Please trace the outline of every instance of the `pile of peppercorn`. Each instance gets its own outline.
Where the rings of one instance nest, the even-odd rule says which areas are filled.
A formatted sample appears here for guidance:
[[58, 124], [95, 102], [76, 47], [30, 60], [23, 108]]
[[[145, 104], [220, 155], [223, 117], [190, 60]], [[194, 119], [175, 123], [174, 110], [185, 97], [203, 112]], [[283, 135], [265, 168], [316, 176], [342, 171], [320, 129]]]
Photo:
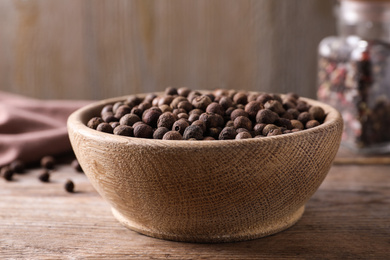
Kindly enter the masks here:
[[[26, 171], [26, 167], [25, 163], [19, 160], [16, 160], [11, 163], [1, 168], [0, 173], [3, 178], [8, 181], [12, 181], [15, 174], [24, 174]], [[55, 169], [56, 159], [52, 156], [44, 156], [40, 161], [40, 165], [42, 169], [38, 177], [40, 181], [45, 183], [50, 182], [50, 176], [51, 170]], [[68, 192], [73, 192], [75, 186], [72, 180], [68, 179], [64, 185], [64, 189]], [[82, 169], [76, 158], [71, 163], [72, 167], [78, 172], [83, 172]]]
[[148, 138], [168, 140], [220, 140], [257, 138], [291, 133], [315, 127], [323, 123], [326, 115], [323, 109], [318, 106], [312, 106], [300, 98], [297, 94], [289, 93], [283, 96], [277, 94], [248, 92], [242, 91], [219, 89], [206, 93], [192, 90], [188, 88], [179, 88], [167, 87], [163, 95], [148, 94], [143, 98], [133, 95], [129, 96], [126, 100], [107, 105], [102, 108], [100, 115], [92, 118], [88, 121], [87, 126], [93, 129], [111, 134], [142, 138]]

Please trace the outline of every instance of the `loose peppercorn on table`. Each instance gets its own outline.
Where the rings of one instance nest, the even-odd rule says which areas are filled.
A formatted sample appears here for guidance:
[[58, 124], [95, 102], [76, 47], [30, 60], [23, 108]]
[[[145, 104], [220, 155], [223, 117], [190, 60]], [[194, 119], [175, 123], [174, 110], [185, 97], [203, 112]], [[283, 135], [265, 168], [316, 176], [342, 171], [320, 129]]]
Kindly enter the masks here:
[[[203, 244], [174, 242], [152, 238], [139, 234], [124, 227], [114, 218], [108, 205], [95, 191], [84, 174], [78, 172], [68, 163], [58, 164], [51, 173], [50, 182], [44, 183], [38, 179], [41, 172], [40, 168], [27, 169], [25, 173], [14, 175], [12, 182], [0, 179], [0, 259], [14, 259], [18, 258], [31, 259], [84, 259], [88, 258], [105, 259], [277, 259], [285, 258], [314, 259], [387, 259], [390, 255], [390, 156], [385, 156], [378, 158], [361, 158], [354, 156], [345, 156], [340, 152], [322, 185], [308, 203], [304, 215], [295, 225], [283, 232], [259, 239], [244, 242], [211, 244]], [[74, 182], [74, 193], [65, 192], [64, 184], [69, 178]]]

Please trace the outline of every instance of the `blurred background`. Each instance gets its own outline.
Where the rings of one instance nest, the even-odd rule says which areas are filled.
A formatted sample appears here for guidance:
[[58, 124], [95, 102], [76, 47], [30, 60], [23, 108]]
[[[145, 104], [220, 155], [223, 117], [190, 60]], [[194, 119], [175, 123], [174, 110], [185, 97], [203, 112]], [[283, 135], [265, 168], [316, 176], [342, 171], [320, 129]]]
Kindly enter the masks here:
[[0, 90], [43, 99], [101, 99], [120, 95], [163, 90], [166, 86], [181, 87], [185, 86], [195, 89], [229, 88], [284, 93], [292, 91], [307, 97], [316, 98], [317, 46], [322, 38], [336, 33], [333, 11], [334, 0], [196, 0], [108, 0], [0, 0]]

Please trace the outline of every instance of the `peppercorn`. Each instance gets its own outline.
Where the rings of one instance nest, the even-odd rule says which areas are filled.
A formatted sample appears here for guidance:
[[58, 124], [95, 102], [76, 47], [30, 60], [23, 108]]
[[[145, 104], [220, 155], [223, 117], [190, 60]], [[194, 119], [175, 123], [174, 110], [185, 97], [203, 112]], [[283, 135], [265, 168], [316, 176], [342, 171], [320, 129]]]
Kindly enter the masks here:
[[286, 111], [291, 114], [293, 117], [293, 119], [297, 119], [300, 113], [296, 108], [291, 108]]
[[192, 100], [192, 104], [194, 107], [205, 111], [207, 107], [212, 101], [210, 97], [206, 95], [203, 95], [196, 97]]
[[278, 114], [268, 109], [261, 109], [263, 110], [259, 110], [256, 116], [256, 122], [259, 123], [272, 124], [279, 118]]
[[70, 193], [74, 192], [75, 185], [74, 185], [73, 181], [69, 180], [67, 180], [64, 186], [65, 190]]
[[159, 117], [157, 121], [157, 126], [158, 128], [163, 127], [167, 127], [165, 128], [171, 129], [173, 124], [176, 120], [176, 116], [171, 112], [163, 112]]
[[188, 120], [191, 124], [192, 123], [198, 120], [199, 119], [199, 115], [197, 114], [191, 114], [190, 116], [189, 114]]
[[159, 118], [162, 113], [159, 111], [153, 109], [149, 109], [147, 110], [146, 110], [142, 117], [142, 121], [147, 124], [153, 128], [156, 128], [157, 126], [157, 122]]
[[237, 90], [231, 89], [226, 91], [228, 92], [227, 95], [229, 97], [233, 100], [233, 97], [239, 92], [235, 91]]
[[235, 108], [236, 106], [236, 109], [240, 109], [244, 110], [245, 109], [245, 105], [241, 104], [236, 104]]
[[102, 118], [104, 122], [108, 123], [116, 121], [118, 121], [118, 117], [117, 119], [112, 112], [104, 112], [106, 113], [102, 114]]
[[245, 105], [245, 112], [247, 112], [250, 119], [255, 120], [257, 114], [259, 110], [260, 110], [264, 107], [263, 106], [260, 102], [256, 101], [251, 101]]
[[292, 129], [298, 129], [303, 130], [304, 128], [304, 126], [301, 121], [297, 120], [292, 120], [290, 121], [292, 125]]
[[168, 105], [169, 107], [169, 104], [160, 104], [162, 105], [159, 104], [160, 100], [162, 97], [159, 96], [155, 97], [152, 101], [152, 106], [158, 106], [159, 107], [163, 105]]
[[166, 127], [159, 127], [154, 131], [153, 135], [153, 139], [162, 139], [165, 133], [166, 133], [170, 130]]
[[146, 102], [142, 102], [142, 103], [138, 105], [138, 108], [144, 111], [144, 112], [153, 106], [151, 105], [153, 104]]
[[202, 131], [205, 132], [206, 132], [207, 128], [206, 127], [206, 123], [202, 120], [196, 120], [190, 125], [195, 125], [201, 127]]
[[158, 96], [154, 93], [150, 93], [148, 94], [147, 94], [142, 102], [147, 103], [149, 103], [151, 105], [153, 100]]
[[301, 100], [297, 102], [297, 103], [296, 109], [298, 109], [298, 111], [303, 112], [308, 111], [310, 107], [309, 106], [307, 103], [307, 102]]
[[160, 106], [159, 107], [162, 112], [162, 113], [167, 112], [172, 112], [173, 110], [169, 105], [165, 104], [164, 104]]
[[5, 180], [10, 181], [13, 179], [14, 171], [8, 166], [3, 166], [5, 167], [1, 168], [1, 175]]
[[140, 124], [139, 124], [135, 126], [134, 125], [133, 132], [134, 136], [140, 138], [152, 138], [153, 136], [153, 128], [150, 126], [144, 123]]
[[147, 112], [151, 110], [155, 111], [161, 114], [162, 114], [162, 112], [160, 108], [158, 107], [152, 106], [154, 107], [151, 107], [147, 109], [143, 112], [143, 115]]
[[[200, 120], [204, 121], [207, 129], [210, 128], [219, 126], [220, 122], [220, 118], [217, 115], [217, 114], [210, 112], [204, 112], [206, 113], [202, 113], [199, 117], [199, 121]], [[223, 118], [222, 119], [223, 121]]]
[[225, 125], [225, 127], [234, 127], [234, 121], [232, 120], [228, 120]]
[[253, 128], [254, 134], [255, 136], [262, 135], [263, 130], [266, 125], [265, 123], [258, 123], [260, 124], [256, 124]]
[[236, 131], [237, 133], [244, 132], [250, 132], [248, 129], [244, 128], [237, 128]]
[[191, 110], [188, 114], [190, 115], [194, 114], [201, 115], [203, 112], [204, 114], [204, 111], [200, 109], [195, 109]]
[[314, 119], [312, 115], [308, 112], [304, 111], [306, 112], [301, 112], [298, 117], [298, 120], [302, 122], [303, 126], [304, 125], [309, 121]]
[[312, 116], [314, 119], [320, 122], [322, 122], [325, 118], [325, 112], [321, 107], [317, 106], [314, 106], [310, 107], [310, 108], [308, 112], [312, 115]]
[[113, 131], [113, 134], [118, 135], [126, 136], [130, 136], [130, 137], [134, 136], [133, 129], [133, 127], [125, 125], [120, 125], [116, 127], [115, 127]]
[[53, 156], [43, 156], [45, 157], [41, 158], [40, 164], [43, 168], [48, 169], [54, 169], [55, 164], [55, 160]]
[[98, 131], [107, 133], [111, 133], [111, 134], [113, 133], [113, 129], [111, 125], [108, 123], [104, 123], [106, 122], [99, 124], [96, 129]]
[[[178, 104], [183, 101], [187, 101], [189, 103], [187, 99], [188, 98], [186, 98], [182, 96], [178, 96], [174, 98], [170, 104], [170, 106], [173, 110], [174, 109], [178, 108]], [[191, 107], [192, 109], [192, 104]]]
[[182, 119], [182, 118], [186, 119], [190, 118], [189, 117], [187, 113], [179, 113], [177, 116], [178, 119]]
[[219, 135], [218, 139], [220, 140], [224, 140], [235, 139], [235, 137], [237, 134], [236, 130], [232, 127], [226, 127], [224, 128], [223, 128]]
[[16, 160], [12, 162], [11, 162], [10, 166], [11, 170], [15, 171], [13, 172], [16, 173], [23, 173], [25, 169], [25, 164], [20, 160]]
[[133, 127], [133, 130], [136, 126], [141, 125], [145, 125], [145, 123], [141, 121], [137, 121], [139, 122], [135, 122], [132, 127]]
[[165, 90], [165, 95], [173, 95], [171, 96], [175, 95], [178, 95], [177, 89], [173, 87], [167, 87]]
[[288, 100], [286, 102], [286, 99], [283, 103], [283, 107], [286, 111], [287, 110], [291, 108], [296, 108], [296, 104]]
[[285, 97], [290, 100], [295, 100], [295, 104], [298, 99], [299, 99], [299, 95], [298, 94], [293, 92], [290, 92], [286, 94]]
[[250, 92], [252, 93], [249, 93], [247, 97], [248, 103], [254, 101], [256, 101], [257, 97], [261, 94], [254, 92]]
[[321, 124], [316, 120], [309, 120], [306, 124], [305, 126], [307, 130], [308, 129], [313, 128]]
[[177, 90], [178, 95], [182, 96], [187, 97], [190, 92], [191, 92], [191, 89], [190, 89], [186, 87], [182, 87], [178, 89]]
[[173, 100], [176, 97], [169, 95], [167, 96], [161, 97], [158, 102], [158, 106], [160, 106], [164, 104], [170, 105]]
[[245, 110], [241, 108], [236, 108], [238, 109], [233, 110], [230, 115], [230, 119], [234, 121], [237, 117], [242, 116], [248, 117], [249, 116], [247, 112], [245, 112]]
[[139, 97], [135, 95], [133, 95], [129, 96], [126, 100], [127, 101], [125, 101], [128, 106], [133, 107], [139, 105], [142, 101], [143, 100]]
[[220, 115], [218, 114], [214, 114], [214, 115], [216, 119], [217, 125], [217, 127], [224, 127], [225, 123], [225, 122], [224, 118]]
[[273, 123], [276, 125], [280, 127], [285, 127], [287, 129], [291, 130], [293, 128], [290, 120], [285, 118], [279, 118]]
[[118, 122], [111, 122], [108, 124], [110, 124], [113, 129], [113, 130], [119, 125], [121, 124]]
[[216, 98], [224, 96], [228, 96], [229, 94], [228, 90], [220, 88], [218, 88], [213, 91], [214, 96], [218, 97]]
[[240, 139], [245, 139], [252, 138], [252, 135], [248, 132], [245, 131], [238, 133], [235, 138], [235, 139], [239, 140]]
[[279, 117], [291, 120], [295, 118], [294, 117], [290, 112], [287, 111], [285, 112]]
[[79, 163], [77, 159], [75, 159], [71, 162], [71, 166], [78, 172], [83, 172], [83, 171], [80, 164]]
[[99, 124], [104, 122], [104, 120], [102, 118], [98, 117], [94, 117], [92, 118], [88, 121], [87, 125], [89, 128], [96, 129]]
[[203, 138], [203, 131], [201, 127], [196, 125], [189, 125], [184, 131], [183, 135], [183, 139], [187, 140], [193, 138], [195, 138], [197, 140], [202, 140]]
[[120, 106], [124, 105], [124, 102], [120, 101], [119, 101], [115, 103], [114, 104], [112, 110], [113, 114], [115, 114], [117, 110]]
[[249, 131], [252, 130], [252, 124], [251, 120], [247, 117], [243, 116], [238, 116], [234, 121], [234, 128], [245, 128], [249, 130]]
[[141, 121], [140, 117], [138, 115], [134, 114], [130, 114], [132, 113], [128, 114], [127, 114], [122, 117], [121, 118], [119, 122], [122, 126], [123, 125], [133, 126], [135, 122]]
[[192, 102], [194, 98], [202, 95], [200, 92], [196, 91], [192, 91], [188, 94], [187, 98], [189, 101], [189, 102], [193, 103]]
[[132, 108], [131, 113], [131, 114], [135, 114], [136, 115], [140, 118], [142, 118], [142, 115], [144, 111], [141, 109], [137, 107], [139, 106], [136, 106]]
[[225, 111], [223, 107], [220, 104], [216, 102], [213, 102], [209, 104], [206, 109], [206, 112], [210, 112], [221, 115], [222, 116], [224, 116]]
[[121, 105], [121, 106], [117, 108], [114, 117], [115, 115], [115, 118], [119, 119], [123, 116], [130, 113], [131, 112], [131, 108], [129, 106], [125, 105]]
[[266, 93], [262, 93], [264, 94], [260, 94], [257, 98], [256, 101], [257, 101], [264, 105], [267, 101], [272, 100], [273, 100], [273, 97], [270, 95]]
[[218, 138], [219, 135], [222, 129], [223, 128], [217, 127], [211, 127], [213, 128], [209, 128], [206, 132], [206, 135], [209, 136], [213, 137], [214, 138]]
[[279, 128], [273, 128], [275, 129], [270, 129], [267, 135], [268, 136], [272, 136], [281, 135], [283, 133], [281, 129]]
[[272, 93], [270, 94], [273, 99], [281, 103], [283, 103], [283, 101], [280, 95], [275, 93]]
[[236, 93], [233, 97], [233, 101], [237, 104], [239, 104], [246, 105], [248, 101], [247, 100], [247, 94], [244, 92], [240, 92]]
[[182, 109], [183, 109], [187, 112], [191, 111], [193, 107], [191, 103], [187, 100], [183, 101], [182, 101], [178, 103], [177, 108]]
[[219, 103], [225, 110], [233, 106], [233, 101], [230, 97], [224, 96], [222, 96], [219, 101]]
[[267, 124], [263, 129], [262, 134], [265, 136], [267, 136], [269, 132], [273, 129], [278, 129], [279, 127], [273, 124]]
[[112, 105], [108, 104], [110, 105], [106, 105], [102, 108], [101, 113], [101, 115], [107, 112], [109, 112], [113, 113], [113, 105]]
[[184, 132], [184, 131], [189, 125], [189, 123], [184, 119], [180, 119], [176, 121], [175, 121], [172, 126], [172, 130], [175, 131], [179, 132], [182, 136]]
[[50, 176], [50, 175], [49, 171], [45, 169], [46, 170], [41, 171], [41, 172], [38, 177], [38, 179], [42, 182], [49, 182]]
[[183, 136], [177, 131], [171, 130], [173, 131], [169, 131], [165, 133], [162, 139], [165, 140], [183, 140]]
[[276, 100], [269, 100], [264, 104], [264, 108], [268, 109], [272, 111], [273, 111], [279, 115], [283, 114], [285, 112], [285, 108], [284, 110], [282, 103]]
[[187, 113], [186, 110], [185, 110], [181, 108], [177, 108], [172, 111], [172, 112], [177, 118], [178, 114], [183, 113]]

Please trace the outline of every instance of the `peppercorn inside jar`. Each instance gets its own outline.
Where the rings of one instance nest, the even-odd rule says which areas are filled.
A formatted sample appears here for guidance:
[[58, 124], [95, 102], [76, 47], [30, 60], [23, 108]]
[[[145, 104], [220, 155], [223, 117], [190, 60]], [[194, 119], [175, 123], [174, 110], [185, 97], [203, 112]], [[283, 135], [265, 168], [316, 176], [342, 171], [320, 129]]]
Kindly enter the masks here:
[[390, 18], [390, 1], [381, 1], [377, 2], [367, 1], [344, 0], [340, 2], [338, 11], [339, 17], [339, 36], [333, 36], [323, 39], [319, 46], [319, 52], [318, 89], [317, 96], [320, 101], [330, 104], [339, 110], [344, 120], [344, 130], [342, 140], [343, 145], [359, 153], [374, 154], [386, 153], [390, 152]]

